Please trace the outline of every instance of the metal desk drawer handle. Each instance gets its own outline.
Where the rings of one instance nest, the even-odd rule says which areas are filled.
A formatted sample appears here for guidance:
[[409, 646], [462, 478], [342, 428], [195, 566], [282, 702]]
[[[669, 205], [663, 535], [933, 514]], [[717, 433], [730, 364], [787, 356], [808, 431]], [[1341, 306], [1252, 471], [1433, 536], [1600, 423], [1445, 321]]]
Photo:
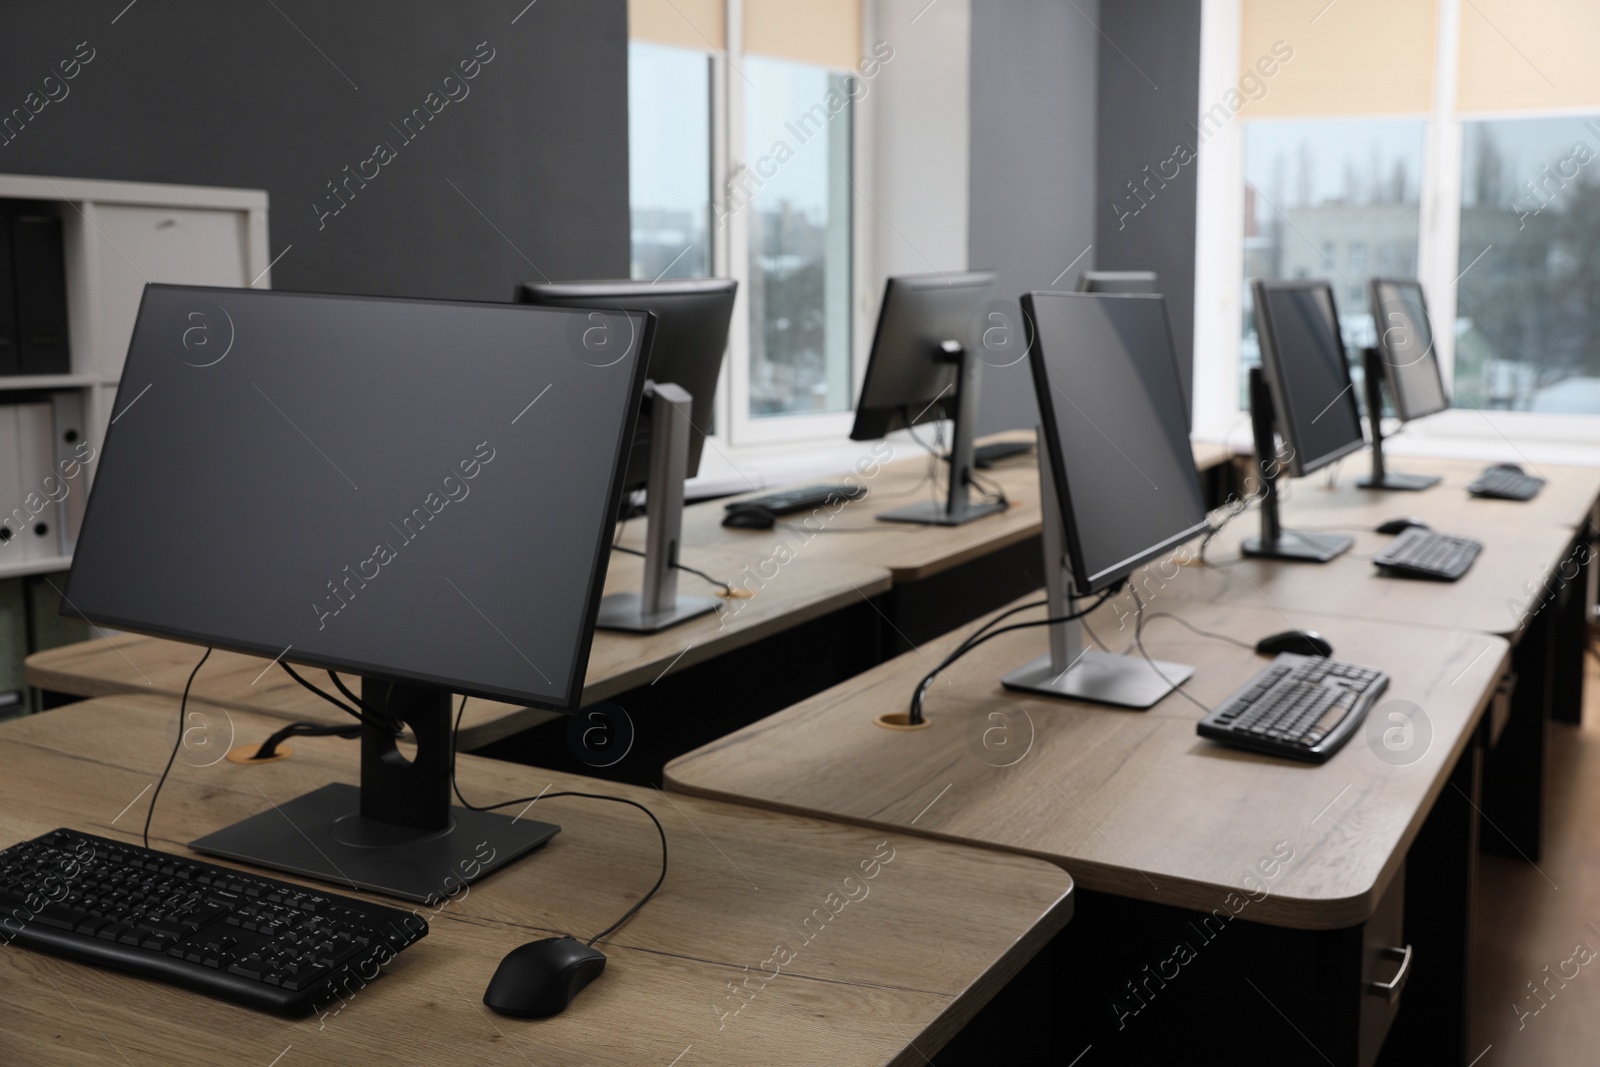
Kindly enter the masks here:
[[1367, 991], [1372, 995], [1382, 997], [1391, 1005], [1397, 1001], [1408, 978], [1413, 955], [1412, 946], [1408, 944], [1403, 948], [1386, 948], [1382, 950], [1382, 956], [1400, 960], [1400, 966], [1392, 979], [1387, 982], [1369, 982]]

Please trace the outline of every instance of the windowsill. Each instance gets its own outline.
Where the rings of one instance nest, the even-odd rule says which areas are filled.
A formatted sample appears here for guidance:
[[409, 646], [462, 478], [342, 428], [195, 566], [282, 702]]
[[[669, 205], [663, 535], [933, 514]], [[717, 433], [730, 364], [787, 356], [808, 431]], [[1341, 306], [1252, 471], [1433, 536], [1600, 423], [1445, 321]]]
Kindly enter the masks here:
[[[797, 443], [734, 446], [715, 438], [709, 438], [703, 451], [698, 474], [685, 483], [686, 500], [694, 500], [750, 492], [812, 479], [845, 475], [863, 456], [879, 463], [885, 462], [880, 441], [856, 441], [842, 437], [818, 439]], [[921, 453], [921, 449], [901, 433], [887, 439], [894, 450], [890, 460]]]
[[[1447, 458], [1530, 464], [1600, 466], [1600, 415], [1553, 415], [1544, 413], [1453, 409], [1401, 426], [1386, 419], [1384, 446], [1385, 455]], [[1254, 451], [1248, 416], [1243, 414], [1230, 432], [1196, 433], [1195, 439], [1224, 445], [1237, 454], [1250, 455]]]

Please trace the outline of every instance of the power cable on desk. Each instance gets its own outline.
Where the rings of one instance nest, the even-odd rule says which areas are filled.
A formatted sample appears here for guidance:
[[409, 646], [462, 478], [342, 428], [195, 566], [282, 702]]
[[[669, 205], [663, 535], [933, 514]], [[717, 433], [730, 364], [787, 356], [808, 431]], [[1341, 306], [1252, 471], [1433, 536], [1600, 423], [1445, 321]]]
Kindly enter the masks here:
[[584, 943], [592, 947], [595, 942], [619, 929], [649, 902], [664, 883], [668, 868], [668, 844], [662, 825], [650, 809], [636, 801], [618, 796], [571, 791], [549, 792], [490, 805], [476, 805], [466, 800], [459, 788], [455, 772], [456, 742], [468, 697], [464, 695], [459, 706], [454, 727], [451, 733], [451, 750], [450, 773], [452, 790], [462, 806], [474, 811], [487, 812], [517, 805], [531, 805], [540, 799], [572, 797], [613, 802], [632, 806], [645, 813], [654, 825], [660, 838], [662, 863], [660, 873], [654, 885], [615, 922], [589, 939]]
[[[715, 578], [704, 572], [680, 562], [675, 562], [671, 565], [676, 569], [681, 570], [694, 575], [721, 589], [726, 597], [732, 597], [734, 594], [730, 583]], [[643, 558], [647, 557], [647, 553], [614, 543], [612, 547], [616, 551]]]
[[1017, 630], [1078, 620], [1092, 612], [1108, 601], [1115, 588], [1104, 590], [1094, 602], [1082, 610], [1065, 615], [1009, 625], [995, 629], [989, 629], [1000, 619], [1028, 608], [1041, 606], [1046, 602], [1036, 602], [1014, 608], [990, 621], [965, 640], [920, 681], [913, 694], [908, 712], [908, 724], [919, 725], [924, 722], [922, 707], [925, 694], [940, 673], [976, 647], [1002, 634]]
[[185, 734], [184, 726], [187, 702], [192, 684], [200, 669], [208, 659], [213, 649], [208, 647], [189, 675], [182, 693], [177, 734], [166, 765], [156, 785], [149, 805], [143, 830], [143, 842], [145, 848], [149, 849], [149, 831], [157, 800], [170, 771]]

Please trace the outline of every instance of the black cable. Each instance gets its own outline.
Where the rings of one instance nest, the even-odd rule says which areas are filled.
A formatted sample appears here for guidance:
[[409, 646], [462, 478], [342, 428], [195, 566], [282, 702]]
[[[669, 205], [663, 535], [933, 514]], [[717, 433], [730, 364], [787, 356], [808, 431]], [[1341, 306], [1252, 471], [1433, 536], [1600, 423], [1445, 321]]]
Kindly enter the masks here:
[[252, 760], [266, 760], [276, 755], [278, 746], [291, 737], [302, 736], [337, 736], [347, 739], [353, 739], [360, 736], [360, 726], [352, 726], [340, 724], [329, 725], [307, 722], [296, 722], [288, 725], [268, 737], [250, 758]]
[[[370, 717], [376, 720], [386, 720], [392, 723], [396, 722], [393, 716], [386, 708], [383, 714], [379, 714], [366, 704], [363, 699], [350, 690], [332, 669], [326, 672], [337, 689], [358, 708]], [[392, 685], [388, 688], [392, 690]]]
[[1021, 629], [1074, 621], [1092, 612], [1105, 603], [1115, 590], [1115, 586], [1104, 591], [1095, 602], [1082, 610], [1065, 615], [1009, 625], [970, 637], [949, 654], [945, 659], [922, 679], [913, 694], [908, 713], [908, 724], [919, 725], [924, 721], [922, 706], [925, 694], [940, 673], [961, 657], [983, 643], [1002, 634]]
[[199, 670], [208, 659], [212, 649], [208, 647], [189, 675], [184, 688], [180, 702], [180, 711], [177, 736], [165, 767], [155, 787], [148, 809], [143, 831], [143, 843], [145, 848], [149, 849], [149, 831], [154, 809], [161, 790], [169, 774], [185, 733], [184, 724], [186, 713], [186, 706], [191, 686]]
[[306, 689], [356, 718], [365, 725], [381, 731], [396, 732], [396, 727], [373, 718], [327, 693], [304, 679], [286, 662], [280, 660], [278, 665], [293, 679]]
[[[704, 572], [680, 562], [675, 562], [671, 565], [676, 569], [692, 574], [723, 590], [725, 596], [732, 597], [733, 591], [730, 583], [715, 578]], [[646, 557], [647, 553], [631, 548], [613, 544], [613, 550], [640, 557]]]
[[597, 941], [619, 929], [650, 901], [664, 883], [668, 868], [668, 845], [664, 829], [652, 811], [641, 803], [624, 797], [571, 791], [545, 792], [537, 795], [484, 806], [475, 805], [466, 800], [459, 788], [455, 772], [456, 740], [468, 697], [463, 695], [451, 736], [451, 764], [450, 769], [452, 790], [460, 803], [470, 810], [485, 812], [522, 804], [530, 805], [540, 799], [563, 797], [573, 797], [614, 802], [629, 805], [645, 813], [657, 830], [661, 844], [661, 871], [654, 885], [615, 922], [589, 939], [585, 944], [591, 946]]

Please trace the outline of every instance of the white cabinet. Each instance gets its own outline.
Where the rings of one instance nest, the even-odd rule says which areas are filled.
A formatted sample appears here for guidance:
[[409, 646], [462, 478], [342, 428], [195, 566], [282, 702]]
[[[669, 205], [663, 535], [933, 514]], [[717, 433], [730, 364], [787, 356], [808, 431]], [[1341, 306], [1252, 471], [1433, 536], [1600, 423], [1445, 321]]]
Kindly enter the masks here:
[[[97, 454], [113, 414], [116, 391], [145, 282], [157, 282], [237, 287], [270, 285], [266, 192], [255, 190], [7, 175], [0, 175], [0, 198], [51, 203], [63, 221], [71, 360], [70, 374], [44, 377], [0, 376], [0, 403], [10, 391], [71, 389], [83, 396], [85, 421]], [[0, 577], [66, 569], [70, 556], [22, 561], [0, 560]], [[16, 502], [0, 501], [0, 512], [14, 506]]]

